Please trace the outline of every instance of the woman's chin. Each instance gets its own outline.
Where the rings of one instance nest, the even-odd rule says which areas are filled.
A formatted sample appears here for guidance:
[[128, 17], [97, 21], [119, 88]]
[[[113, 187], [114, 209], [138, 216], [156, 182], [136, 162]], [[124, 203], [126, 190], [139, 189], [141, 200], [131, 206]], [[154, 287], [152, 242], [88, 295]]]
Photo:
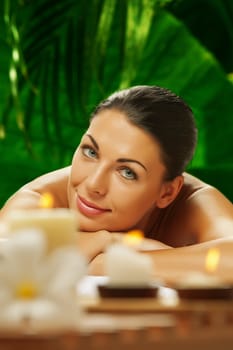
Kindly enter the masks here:
[[101, 219], [100, 217], [91, 217], [85, 216], [81, 213], [78, 212], [78, 231], [83, 232], [95, 232], [99, 231], [104, 230], [111, 232], [126, 232], [132, 229], [128, 225], [128, 228], [122, 226], [116, 225], [116, 222], [111, 222], [111, 221], [106, 219], [106, 218]]
[[105, 230], [109, 231], [109, 228], [105, 225], [95, 222], [93, 221], [95, 220], [85, 219], [81, 218], [78, 218], [78, 231], [83, 232], [96, 232], [101, 230]]

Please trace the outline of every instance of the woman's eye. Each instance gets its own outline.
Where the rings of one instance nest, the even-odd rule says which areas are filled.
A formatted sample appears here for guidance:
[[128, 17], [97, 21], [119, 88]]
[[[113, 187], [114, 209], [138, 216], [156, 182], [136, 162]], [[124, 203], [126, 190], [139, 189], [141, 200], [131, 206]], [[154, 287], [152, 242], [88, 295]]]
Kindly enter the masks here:
[[96, 151], [92, 148], [87, 146], [82, 146], [84, 147], [80, 147], [82, 148], [82, 152], [86, 157], [91, 158], [96, 158], [97, 156], [97, 155]]
[[136, 173], [129, 168], [122, 168], [124, 169], [120, 169], [120, 172], [123, 177], [129, 180], [136, 180], [137, 178], [137, 177]]

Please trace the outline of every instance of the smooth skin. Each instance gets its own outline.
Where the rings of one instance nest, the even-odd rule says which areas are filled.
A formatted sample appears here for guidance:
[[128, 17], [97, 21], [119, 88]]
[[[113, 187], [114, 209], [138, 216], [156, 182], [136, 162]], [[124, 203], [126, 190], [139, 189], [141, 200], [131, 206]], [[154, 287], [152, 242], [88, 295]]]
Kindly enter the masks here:
[[[25, 185], [8, 200], [0, 212], [1, 223], [7, 223], [7, 216], [15, 208], [37, 208], [41, 194], [49, 191], [54, 197], [56, 207], [67, 207], [73, 209], [77, 212], [80, 232], [78, 240], [79, 249], [86, 255], [89, 261], [89, 274], [104, 274], [103, 262], [105, 249], [112, 241], [131, 229], [139, 229], [145, 232], [150, 224], [151, 217], [156, 218], [160, 211], [175, 202], [172, 216], [166, 224], [163, 236], [156, 239], [147, 239], [151, 244], [151, 250], [143, 253], [151, 255], [155, 263], [155, 275], [169, 279], [175, 278], [179, 272], [183, 273], [191, 267], [195, 258], [196, 269], [202, 270], [206, 253], [211, 246], [218, 247], [225, 256], [221, 261], [224, 273], [233, 267], [233, 263], [229, 264], [233, 249], [233, 205], [227, 198], [216, 189], [190, 175], [185, 173], [171, 181], [164, 181], [166, 169], [163, 163], [159, 144], [155, 141], [151, 135], [129, 122], [126, 116], [117, 110], [102, 110], [92, 121], [89, 128], [83, 136], [73, 158], [71, 166], [44, 175]], [[191, 188], [190, 195], [178, 201], [174, 202], [181, 192]]]
[[84, 231], [95, 231], [103, 228], [109, 231], [125, 231], [135, 227], [143, 229], [153, 208], [166, 206], [173, 200], [183, 184], [183, 177], [179, 177], [173, 182], [164, 182], [163, 180], [166, 170], [160, 159], [160, 149], [151, 136], [147, 134], [137, 127], [129, 123], [123, 114], [114, 110], [101, 112], [99, 116], [93, 120], [82, 140], [73, 158], [71, 173], [68, 189], [68, 199], [70, 208], [78, 210], [80, 228]]

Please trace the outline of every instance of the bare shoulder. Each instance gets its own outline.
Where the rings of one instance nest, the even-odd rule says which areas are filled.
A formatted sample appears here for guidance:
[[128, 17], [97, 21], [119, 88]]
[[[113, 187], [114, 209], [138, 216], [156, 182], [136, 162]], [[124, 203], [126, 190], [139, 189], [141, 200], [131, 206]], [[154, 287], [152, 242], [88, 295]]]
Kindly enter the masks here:
[[233, 206], [231, 201], [222, 193], [216, 188], [191, 175], [192, 174], [184, 173], [184, 190], [189, 189], [188, 201], [197, 205], [201, 208], [211, 208], [213, 211], [215, 207], [218, 211], [223, 210], [225, 214], [226, 211], [232, 214]]
[[33, 187], [35, 188], [40, 186], [41, 185], [45, 186], [47, 185], [51, 185], [55, 183], [58, 183], [67, 182], [70, 172], [71, 167], [69, 166], [62, 168], [49, 172], [38, 177], [33, 180], [24, 186], [24, 187], [27, 186]]
[[9, 216], [13, 210], [22, 209], [29, 209], [38, 208], [39, 203], [42, 193], [49, 192], [53, 196], [54, 200], [54, 207], [68, 207], [68, 203], [67, 186], [69, 178], [70, 170], [70, 166], [65, 168], [59, 169], [40, 176], [28, 183], [23, 186], [8, 199], [3, 206], [0, 211], [0, 219], [2, 223], [7, 222]]
[[214, 239], [232, 236], [233, 234], [233, 205], [229, 199], [216, 188], [193, 176], [187, 173], [184, 173], [184, 184], [179, 194], [175, 200], [166, 210], [166, 230], [164, 230], [164, 242], [173, 246], [181, 246], [208, 241]]
[[194, 190], [187, 199], [186, 206], [189, 213], [190, 225], [197, 233], [200, 242], [216, 238], [226, 237], [233, 234], [233, 203], [222, 193], [218, 189], [195, 178], [190, 175], [187, 175], [187, 186], [193, 186]]
[[68, 207], [67, 192], [67, 187], [71, 166], [66, 166], [68, 167], [61, 168], [47, 173], [36, 178], [30, 182], [23, 186], [21, 190], [28, 190], [36, 192], [41, 194], [45, 192], [50, 192], [53, 196], [55, 200], [55, 205], [59, 207]]
[[197, 194], [199, 195], [202, 191], [206, 191], [207, 189], [207, 192], [214, 189], [214, 188], [207, 183], [196, 177], [186, 172], [184, 174], [183, 172], [184, 183], [182, 187], [180, 192], [177, 197], [174, 204], [176, 206], [182, 203], [182, 205], [192, 198], [194, 198]]
[[194, 190], [194, 191], [199, 189], [204, 188], [210, 187], [211, 186], [200, 179], [194, 176], [189, 173], [185, 172], [184, 174], [183, 172], [184, 180], [184, 186]]

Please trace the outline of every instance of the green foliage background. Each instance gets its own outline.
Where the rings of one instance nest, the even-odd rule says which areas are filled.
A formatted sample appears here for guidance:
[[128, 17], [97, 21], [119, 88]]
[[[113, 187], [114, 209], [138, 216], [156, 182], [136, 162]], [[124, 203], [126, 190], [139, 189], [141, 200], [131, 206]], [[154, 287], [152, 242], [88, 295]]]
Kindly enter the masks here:
[[169, 88], [184, 98], [193, 108], [199, 130], [199, 140], [196, 154], [188, 170], [222, 190], [229, 198], [233, 200], [233, 144], [232, 140], [233, 90], [232, 82], [233, 60], [233, 1], [228, 0], [82, 0], [3, 0], [0, 5], [0, 181], [0, 205], [18, 188], [26, 182], [43, 173], [69, 164], [82, 133], [88, 125], [88, 116], [97, 103], [116, 89], [138, 84], [155, 84]]

